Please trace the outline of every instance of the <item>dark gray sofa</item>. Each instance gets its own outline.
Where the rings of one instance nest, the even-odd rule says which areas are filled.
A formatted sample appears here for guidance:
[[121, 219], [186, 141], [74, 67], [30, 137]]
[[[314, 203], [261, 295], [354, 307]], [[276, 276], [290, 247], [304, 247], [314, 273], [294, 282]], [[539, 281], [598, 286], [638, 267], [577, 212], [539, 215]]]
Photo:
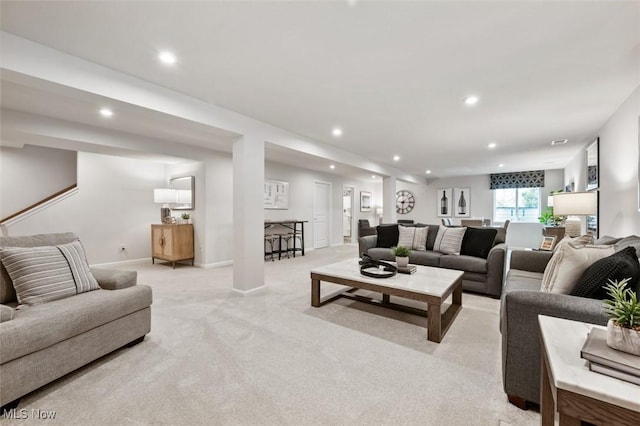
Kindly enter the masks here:
[[[498, 299], [502, 293], [506, 254], [505, 233], [504, 228], [499, 228], [495, 240], [494, 245], [486, 259], [478, 257], [463, 255], [450, 255], [432, 251], [440, 225], [425, 225], [429, 227], [426, 246], [427, 251], [413, 250], [408, 261], [412, 264], [445, 268], [464, 271], [463, 280], [463, 290], [485, 294]], [[365, 253], [378, 260], [394, 261], [395, 259], [390, 248], [377, 248], [377, 235], [368, 235], [359, 239], [359, 255]]]
[[[553, 253], [549, 252], [528, 250], [513, 250], [501, 300], [500, 329], [502, 336], [502, 370], [504, 391], [508, 395], [509, 401], [521, 408], [526, 408], [528, 402], [539, 404], [540, 400], [540, 341], [538, 321], [538, 315], [543, 315], [596, 324], [606, 325], [608, 319], [604, 312], [602, 300], [567, 295], [542, 292], [540, 290], [544, 270]], [[622, 239], [605, 237], [595, 242], [599, 244], [614, 244], [616, 252], [631, 244], [640, 254], [640, 237], [633, 236]]]
[[[12, 406], [21, 397], [119, 348], [141, 342], [150, 331], [151, 319], [152, 289], [145, 285], [136, 285], [137, 275], [136, 271], [121, 271], [105, 269], [91, 269], [92, 273], [99, 285], [100, 289], [19, 309], [12, 281], [4, 267], [0, 265], [0, 397], [0, 406]], [[74, 233], [62, 233], [15, 237], [0, 237], [0, 246], [24, 247], [45, 246], [69, 243], [79, 239]]]

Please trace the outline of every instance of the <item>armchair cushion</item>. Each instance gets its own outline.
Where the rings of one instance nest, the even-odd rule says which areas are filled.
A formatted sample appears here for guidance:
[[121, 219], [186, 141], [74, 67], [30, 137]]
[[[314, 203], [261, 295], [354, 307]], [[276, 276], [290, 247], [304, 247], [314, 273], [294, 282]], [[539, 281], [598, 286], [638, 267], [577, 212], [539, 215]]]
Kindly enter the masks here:
[[640, 294], [638, 286], [640, 281], [640, 264], [637, 256], [636, 249], [632, 246], [628, 246], [618, 252], [597, 261], [587, 268], [578, 281], [570, 295], [599, 299], [607, 298], [607, 294], [604, 288], [610, 280], [615, 281], [619, 281], [628, 278], [632, 278], [627, 286]]
[[117, 290], [135, 286], [137, 281], [137, 271], [128, 271], [96, 268], [91, 270], [101, 289], [110, 290]]
[[4, 305], [0, 305], [0, 323], [4, 322], [9, 321], [14, 318], [13, 317], [14, 313], [14, 309], [8, 306]]

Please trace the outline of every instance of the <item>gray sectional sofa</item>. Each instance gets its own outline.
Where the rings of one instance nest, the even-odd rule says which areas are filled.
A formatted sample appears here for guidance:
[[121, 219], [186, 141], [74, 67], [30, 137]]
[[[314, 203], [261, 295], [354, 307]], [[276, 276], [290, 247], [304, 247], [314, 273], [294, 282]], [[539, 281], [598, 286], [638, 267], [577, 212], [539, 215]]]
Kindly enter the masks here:
[[[413, 264], [460, 270], [464, 271], [463, 280], [463, 290], [485, 294], [495, 298], [500, 298], [502, 291], [507, 247], [505, 243], [505, 230], [501, 228], [496, 228], [498, 232], [495, 237], [494, 244], [486, 258], [463, 255], [456, 255], [444, 254], [432, 251], [440, 225], [421, 225], [429, 227], [427, 237], [426, 250], [413, 250], [408, 261]], [[359, 255], [365, 253], [377, 260], [395, 261], [395, 258], [390, 248], [377, 247], [377, 235], [367, 235], [359, 239]]]
[[[510, 267], [507, 275], [501, 300], [500, 327], [502, 338], [502, 366], [503, 386], [510, 402], [523, 409], [530, 403], [540, 404], [540, 341], [538, 315], [543, 315], [596, 324], [606, 325], [608, 318], [604, 312], [602, 300], [562, 294], [549, 293], [540, 291], [544, 270], [552, 256], [552, 252], [528, 250], [512, 250], [510, 257]], [[595, 242], [599, 244], [613, 244], [617, 252], [628, 246], [635, 246], [640, 255], [640, 237], [633, 236], [622, 239], [605, 237]]]
[[[150, 287], [136, 284], [137, 274], [133, 271], [119, 271], [100, 269], [91, 270], [99, 285], [100, 289], [15, 310], [18, 305], [12, 282], [3, 265], [1, 269], [0, 293], [0, 406], [9, 406], [24, 395], [121, 347], [141, 342], [145, 335], [150, 332], [150, 306], [152, 302], [152, 292]], [[70, 243], [79, 238], [73, 233], [47, 234], [22, 237], [0, 237], [0, 246], [24, 247], [47, 246]]]

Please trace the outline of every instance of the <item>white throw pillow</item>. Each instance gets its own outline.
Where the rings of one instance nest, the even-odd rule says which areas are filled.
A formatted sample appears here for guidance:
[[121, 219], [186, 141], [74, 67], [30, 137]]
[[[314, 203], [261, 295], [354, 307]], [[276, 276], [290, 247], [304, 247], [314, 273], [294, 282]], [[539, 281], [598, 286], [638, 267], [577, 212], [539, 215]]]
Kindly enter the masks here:
[[442, 252], [440, 253], [459, 255], [460, 253], [462, 241], [467, 228], [465, 227], [448, 227], [440, 226], [435, 241], [433, 251]]
[[576, 244], [569, 242], [559, 247], [554, 253], [546, 267], [542, 278], [541, 291], [562, 294], [570, 294], [574, 288], [579, 279], [587, 268], [596, 261], [602, 258], [609, 256], [615, 252], [614, 247], [610, 245], [590, 245]]
[[575, 246], [582, 245], [593, 244], [593, 236], [590, 234], [586, 234], [581, 236], [573, 238], [573, 237], [566, 235], [563, 239], [556, 243], [553, 249], [554, 252], [558, 250], [558, 249], [566, 244], [571, 243]]
[[401, 246], [417, 250], [426, 250], [426, 244], [428, 229], [428, 227], [406, 227], [399, 224], [399, 233], [398, 246]]

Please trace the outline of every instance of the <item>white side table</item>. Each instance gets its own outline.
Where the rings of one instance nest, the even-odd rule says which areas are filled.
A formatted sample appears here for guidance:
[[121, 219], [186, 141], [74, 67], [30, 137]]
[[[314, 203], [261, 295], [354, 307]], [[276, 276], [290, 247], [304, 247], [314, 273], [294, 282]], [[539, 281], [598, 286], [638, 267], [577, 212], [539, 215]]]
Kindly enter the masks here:
[[590, 371], [586, 360], [580, 358], [580, 351], [592, 327], [606, 328], [601, 326], [551, 317], [540, 315], [539, 320], [542, 344], [541, 375], [541, 400], [540, 408], [542, 426], [554, 425], [555, 413], [559, 412], [559, 425], [579, 426], [581, 420], [598, 425], [640, 425], [640, 386], [601, 374]]

